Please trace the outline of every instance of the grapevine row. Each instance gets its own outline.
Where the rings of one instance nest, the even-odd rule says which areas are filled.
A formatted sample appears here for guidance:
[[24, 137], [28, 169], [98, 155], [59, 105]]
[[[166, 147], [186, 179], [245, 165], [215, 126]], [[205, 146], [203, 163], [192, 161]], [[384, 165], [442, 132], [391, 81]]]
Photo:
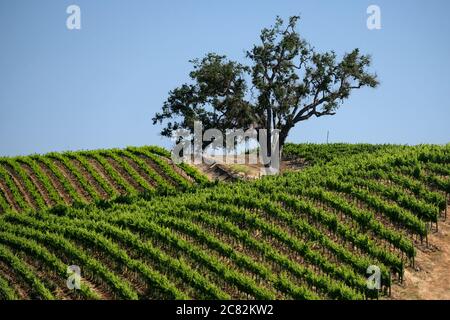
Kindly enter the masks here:
[[[25, 239], [17, 236], [12, 233], [3, 231], [0, 234], [0, 242], [4, 244], [25, 252], [31, 255], [36, 258], [38, 258], [40, 262], [45, 262], [49, 269], [56, 272], [62, 279], [67, 279], [67, 266], [53, 254], [43, 247], [38, 244], [33, 240], [29, 239]], [[80, 291], [83, 296], [88, 299], [99, 299], [98, 295], [93, 292], [83, 283], [81, 283]]]
[[25, 200], [21, 193], [14, 182], [10, 176], [9, 172], [1, 166], [0, 167], [0, 179], [2, 179], [6, 184], [6, 188], [8, 188], [11, 192], [13, 196], [14, 201], [16, 202], [21, 210], [25, 210], [30, 209], [29, 205]]
[[14, 273], [22, 278], [41, 299], [50, 300], [54, 300], [54, 296], [37, 277], [33, 271], [24, 262], [5, 246], [0, 244], [0, 261], [4, 262]]
[[88, 255], [72, 243], [67, 240], [60, 235], [42, 231], [36, 228], [26, 226], [26, 225], [34, 222], [24, 215], [6, 215], [5, 219], [13, 222], [13, 224], [6, 222], [0, 223], [0, 229], [10, 231], [36, 241], [42, 242], [51, 247], [62, 252], [66, 255], [70, 257], [76, 262], [83, 266], [84, 270], [89, 271], [101, 278], [103, 282], [107, 283], [121, 298], [128, 299], [138, 299], [138, 295], [131, 287], [129, 283], [124, 281], [97, 260], [88, 256]]
[[72, 152], [67, 154], [67, 156], [73, 159], [78, 161], [95, 180], [99, 185], [107, 194], [110, 198], [115, 197], [119, 195], [110, 185], [103, 177], [101, 177], [99, 173], [95, 170], [93, 168], [89, 162], [85, 157], [80, 154], [75, 152]]
[[17, 158], [18, 163], [19, 162], [29, 166], [29, 167], [33, 172], [42, 184], [48, 193], [50, 198], [55, 204], [62, 203], [63, 203], [63, 200], [58, 193], [50, 180], [47, 175], [44, 174], [38, 164], [30, 157], [21, 157]]
[[43, 198], [33, 183], [28, 176], [28, 175], [20, 165], [15, 161], [11, 159], [5, 159], [0, 162], [8, 165], [19, 175], [25, 186], [35, 201], [39, 209], [43, 209], [47, 207], [47, 206]]
[[71, 184], [70, 182], [62, 173], [53, 162], [50, 158], [46, 157], [37, 157], [36, 155], [36, 160], [41, 161], [56, 177], [62, 184], [65, 190], [67, 191], [73, 202], [78, 203], [85, 203], [85, 200], [82, 198]]

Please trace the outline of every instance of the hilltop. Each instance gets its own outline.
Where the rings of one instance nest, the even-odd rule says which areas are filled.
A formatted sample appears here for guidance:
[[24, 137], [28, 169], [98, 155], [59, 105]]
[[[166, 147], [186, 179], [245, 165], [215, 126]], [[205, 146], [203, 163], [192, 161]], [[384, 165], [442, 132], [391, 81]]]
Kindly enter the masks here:
[[[434, 236], [443, 225], [448, 229], [447, 219], [450, 167], [450, 146], [425, 146], [387, 146], [368, 151], [363, 147], [349, 157], [340, 151], [325, 161], [314, 160], [300, 171], [290, 171], [278, 176], [268, 176], [252, 181], [239, 181], [232, 183], [207, 184], [201, 174], [187, 166], [183, 172], [173, 169], [187, 186], [159, 187], [146, 180], [157, 176], [135, 175], [134, 196], [127, 197], [125, 188], [114, 186], [124, 194], [111, 201], [87, 201], [95, 192], [76, 192], [86, 200], [80, 204], [73, 194], [74, 205], [37, 208], [23, 212], [5, 211], [0, 217], [0, 296], [7, 299], [302, 299], [411, 298], [404, 290], [412, 273], [425, 262], [423, 252], [433, 249]], [[122, 170], [132, 168], [130, 152], [141, 153], [136, 149], [91, 152], [108, 158], [105, 153], [114, 155], [108, 162], [114, 168], [112, 159], [123, 165]], [[81, 285], [79, 290], [69, 290], [66, 284], [67, 267], [75, 265], [81, 269]], [[380, 290], [367, 289], [368, 267], [379, 271]], [[62, 167], [65, 160], [52, 155], [30, 157], [41, 167], [52, 158], [55, 167]], [[152, 194], [139, 193], [138, 183], [152, 185]], [[2, 185], [13, 185], [15, 180], [3, 170]], [[33, 205], [33, 200], [19, 201], [15, 198], [20, 210]], [[32, 186], [35, 177], [21, 187], [33, 197]], [[152, 151], [167, 164], [167, 152]], [[14, 158], [22, 166], [25, 158]], [[59, 178], [74, 182], [61, 173]], [[2, 159], [3, 166], [12, 159]], [[70, 152], [62, 157], [70, 160]], [[315, 148], [332, 148], [319, 145]]]

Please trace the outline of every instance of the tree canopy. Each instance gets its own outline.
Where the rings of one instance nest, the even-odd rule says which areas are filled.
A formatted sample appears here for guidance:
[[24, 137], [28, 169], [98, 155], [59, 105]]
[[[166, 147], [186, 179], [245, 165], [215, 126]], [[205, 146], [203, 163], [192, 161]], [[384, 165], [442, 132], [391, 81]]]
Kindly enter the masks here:
[[163, 136], [171, 137], [174, 130], [181, 129], [193, 130], [194, 121], [201, 121], [204, 129], [215, 128], [224, 132], [230, 129], [268, 129], [270, 142], [270, 131], [277, 128], [280, 133], [279, 141], [281, 149], [290, 131], [297, 123], [311, 118], [335, 114], [354, 89], [365, 87], [376, 87], [378, 83], [376, 74], [369, 72], [372, 57], [361, 54], [359, 48], [345, 54], [339, 59], [334, 51], [319, 53], [306, 40], [302, 38], [296, 28], [300, 16], [291, 16], [286, 24], [281, 18], [277, 17], [274, 25], [261, 31], [259, 43], [245, 54], [249, 61], [248, 65], [227, 59], [225, 55], [209, 53], [201, 59], [191, 60], [194, 69], [190, 72], [191, 81], [171, 91], [160, 112], [154, 116], [153, 123], [166, 123], [161, 132]]

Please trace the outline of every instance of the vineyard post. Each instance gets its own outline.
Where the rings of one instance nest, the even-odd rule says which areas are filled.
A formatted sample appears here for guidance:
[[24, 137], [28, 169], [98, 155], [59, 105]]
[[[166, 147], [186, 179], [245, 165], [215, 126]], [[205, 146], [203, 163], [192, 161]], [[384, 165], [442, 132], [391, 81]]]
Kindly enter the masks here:
[[389, 282], [388, 291], [388, 295], [391, 296], [391, 282], [392, 284], [391, 279], [391, 274], [389, 271]]
[[448, 200], [448, 194], [446, 191], [445, 200], [445, 211], [444, 220], [448, 219], [447, 218], [447, 214]]

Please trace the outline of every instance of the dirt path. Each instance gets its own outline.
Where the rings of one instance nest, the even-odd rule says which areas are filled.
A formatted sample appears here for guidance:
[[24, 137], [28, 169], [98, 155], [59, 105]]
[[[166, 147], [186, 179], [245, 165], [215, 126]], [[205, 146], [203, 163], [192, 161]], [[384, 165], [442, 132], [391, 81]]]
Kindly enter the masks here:
[[[417, 299], [432, 300], [450, 300], [450, 219], [448, 216], [446, 221], [439, 221], [439, 232], [433, 231], [429, 236], [430, 248], [421, 247], [417, 248], [416, 264], [415, 269], [408, 267], [405, 271], [405, 280], [403, 284], [399, 285], [395, 284], [392, 289], [392, 299], [404, 299], [413, 300]], [[450, 212], [450, 207], [448, 207], [446, 212]]]
[[[263, 168], [265, 167], [258, 161], [258, 157], [254, 156], [253, 161], [254, 163], [250, 164], [250, 155], [239, 155], [234, 158], [241, 163], [228, 163], [224, 162], [220, 163], [213, 163], [215, 162], [211, 157], [210, 160], [212, 164], [208, 164], [204, 162], [195, 166], [211, 180], [229, 181], [240, 180], [242, 179], [247, 180], [257, 179], [264, 175]], [[299, 160], [282, 160], [280, 164], [280, 170], [281, 172], [301, 170], [307, 166], [307, 163], [301, 159]]]

